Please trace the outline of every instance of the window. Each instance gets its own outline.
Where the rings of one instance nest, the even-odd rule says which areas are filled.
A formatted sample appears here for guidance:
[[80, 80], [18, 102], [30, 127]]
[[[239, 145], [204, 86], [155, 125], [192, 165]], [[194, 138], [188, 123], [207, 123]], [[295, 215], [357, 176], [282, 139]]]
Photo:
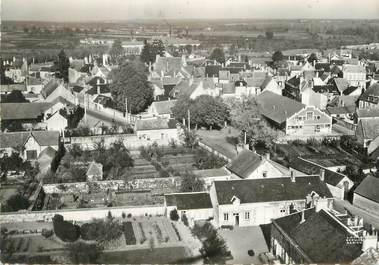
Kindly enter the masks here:
[[263, 171], [263, 174], [262, 174], [265, 179], [267, 176], [267, 171]]
[[281, 213], [286, 213], [286, 210], [285, 209], [281, 209], [280, 212]]
[[26, 151], [27, 159], [28, 160], [32, 160], [37, 158], [37, 151], [35, 150], [28, 150]]
[[308, 120], [312, 119], [313, 115], [313, 112], [307, 112], [306, 114], [307, 120]]
[[250, 212], [246, 211], [248, 212], [245, 212], [244, 216], [245, 220], [250, 220]]
[[320, 125], [316, 125], [315, 130], [315, 132], [320, 132]]
[[224, 213], [224, 221], [228, 221], [228, 217], [229, 217], [228, 213]]

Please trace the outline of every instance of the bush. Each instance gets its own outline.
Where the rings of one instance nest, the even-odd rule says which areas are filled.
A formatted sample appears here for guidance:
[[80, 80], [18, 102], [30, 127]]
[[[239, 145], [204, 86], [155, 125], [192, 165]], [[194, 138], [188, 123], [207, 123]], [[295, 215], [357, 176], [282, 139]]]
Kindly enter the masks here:
[[132, 214], [130, 212], [127, 216], [127, 218], [131, 218], [132, 216]]
[[79, 242], [68, 245], [68, 249], [69, 253], [69, 257], [72, 263], [77, 264], [82, 263], [86, 264], [91, 263], [96, 263], [98, 258], [102, 252], [102, 248], [97, 244], [87, 244], [82, 242]]
[[187, 226], [189, 226], [188, 219], [185, 213], [184, 215], [183, 213], [182, 218], [182, 222]]
[[136, 244], [136, 240], [132, 225], [132, 223], [130, 222], [124, 222], [122, 228], [124, 233], [125, 239], [127, 245], [134, 245]]
[[125, 219], [126, 217], [126, 215], [123, 211], [122, 213], [122, 218]]
[[170, 212], [170, 219], [173, 221], [177, 221], [179, 220], [179, 216], [177, 211], [178, 210], [174, 209]]
[[46, 238], [48, 238], [52, 236], [53, 235], [53, 231], [49, 229], [43, 229], [41, 234]]
[[81, 230], [81, 235], [84, 240], [95, 240], [101, 243], [104, 242], [108, 242], [112, 240], [116, 239], [120, 237], [122, 233], [122, 227], [120, 223], [111, 219], [108, 218], [106, 221], [102, 220], [95, 220], [94, 219], [92, 223], [87, 223], [82, 225]]
[[170, 177], [170, 175], [166, 170], [162, 169], [160, 169], [159, 172], [159, 177], [162, 178], [166, 178]]
[[63, 216], [59, 215], [55, 215], [53, 219], [53, 224], [54, 232], [62, 241], [67, 242], [73, 242], [77, 240], [79, 238], [80, 234], [80, 227], [69, 222], [65, 221], [64, 222]]

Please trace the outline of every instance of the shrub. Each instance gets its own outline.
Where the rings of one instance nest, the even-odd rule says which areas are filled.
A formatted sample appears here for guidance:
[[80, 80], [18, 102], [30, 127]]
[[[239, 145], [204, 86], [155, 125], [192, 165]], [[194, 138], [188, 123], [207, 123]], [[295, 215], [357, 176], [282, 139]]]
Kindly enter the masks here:
[[125, 219], [126, 217], [126, 215], [123, 211], [122, 213], [122, 218]]
[[183, 240], [182, 239], [178, 230], [174, 223], [171, 223], [174, 230], [177, 236], [179, 241]]
[[69, 257], [72, 263], [77, 264], [82, 263], [86, 264], [91, 263], [96, 263], [98, 258], [102, 252], [102, 248], [97, 244], [89, 244], [81, 242], [78, 242], [68, 245]]
[[81, 228], [81, 235], [84, 240], [95, 240], [101, 243], [102, 242], [108, 242], [112, 240], [116, 239], [121, 236], [122, 232], [122, 227], [120, 223], [111, 219], [107, 219], [106, 221], [102, 220], [94, 220], [90, 223], [83, 224]]
[[159, 177], [162, 178], [166, 178], [170, 177], [170, 175], [166, 170], [162, 169], [160, 169], [159, 172]]
[[41, 234], [46, 238], [48, 238], [53, 235], [53, 231], [49, 229], [43, 229]]
[[132, 216], [132, 214], [130, 212], [127, 216], [127, 218], [131, 218]]
[[172, 209], [174, 210], [170, 211], [170, 218], [172, 221], [176, 221], [179, 220], [179, 216], [177, 211], [176, 209]]
[[62, 241], [67, 242], [73, 242], [77, 240], [79, 238], [80, 234], [80, 227], [69, 222], [65, 221], [64, 222], [63, 216], [59, 215], [55, 215], [53, 219], [53, 224], [54, 232]]
[[125, 239], [127, 245], [134, 245], [136, 244], [136, 240], [132, 225], [132, 223], [130, 222], [124, 222], [122, 228], [124, 233]]
[[182, 220], [185, 225], [188, 226], [189, 226], [188, 219], [186, 215], [187, 214], [183, 214], [182, 216]]

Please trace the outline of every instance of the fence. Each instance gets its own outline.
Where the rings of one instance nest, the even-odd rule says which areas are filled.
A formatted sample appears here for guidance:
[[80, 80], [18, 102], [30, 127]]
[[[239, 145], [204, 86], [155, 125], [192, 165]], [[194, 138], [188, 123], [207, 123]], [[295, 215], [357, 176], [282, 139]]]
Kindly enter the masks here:
[[162, 205], [158, 206], [137, 206], [133, 207], [129, 206], [109, 207], [97, 208], [73, 209], [65, 210], [52, 210], [42, 211], [7, 213], [1, 213], [0, 218], [0, 223], [27, 222], [51, 222], [55, 214], [59, 214], [63, 216], [65, 220], [74, 221], [89, 221], [95, 218], [105, 218], [108, 214], [109, 211], [113, 217], [122, 217], [123, 212], [127, 215], [130, 214], [133, 216], [156, 215], [164, 215], [165, 211], [165, 207]]

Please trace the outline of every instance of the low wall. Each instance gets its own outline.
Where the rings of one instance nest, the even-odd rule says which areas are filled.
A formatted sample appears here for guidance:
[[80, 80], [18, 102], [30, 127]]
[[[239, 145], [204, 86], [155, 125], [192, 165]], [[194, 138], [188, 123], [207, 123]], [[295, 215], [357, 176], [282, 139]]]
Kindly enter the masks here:
[[128, 214], [132, 214], [132, 216], [144, 216], [145, 214], [152, 215], [164, 215], [165, 211], [165, 207], [162, 205], [159, 206], [138, 206], [134, 207], [128, 206], [113, 207], [95, 208], [72, 209], [66, 210], [59, 210], [39, 211], [27, 212], [5, 213], [1, 213], [0, 218], [0, 223], [25, 222], [51, 221], [55, 214], [59, 214], [63, 216], [65, 220], [74, 221], [89, 221], [95, 218], [103, 218], [107, 216], [110, 211], [113, 217], [122, 217], [122, 213]]

